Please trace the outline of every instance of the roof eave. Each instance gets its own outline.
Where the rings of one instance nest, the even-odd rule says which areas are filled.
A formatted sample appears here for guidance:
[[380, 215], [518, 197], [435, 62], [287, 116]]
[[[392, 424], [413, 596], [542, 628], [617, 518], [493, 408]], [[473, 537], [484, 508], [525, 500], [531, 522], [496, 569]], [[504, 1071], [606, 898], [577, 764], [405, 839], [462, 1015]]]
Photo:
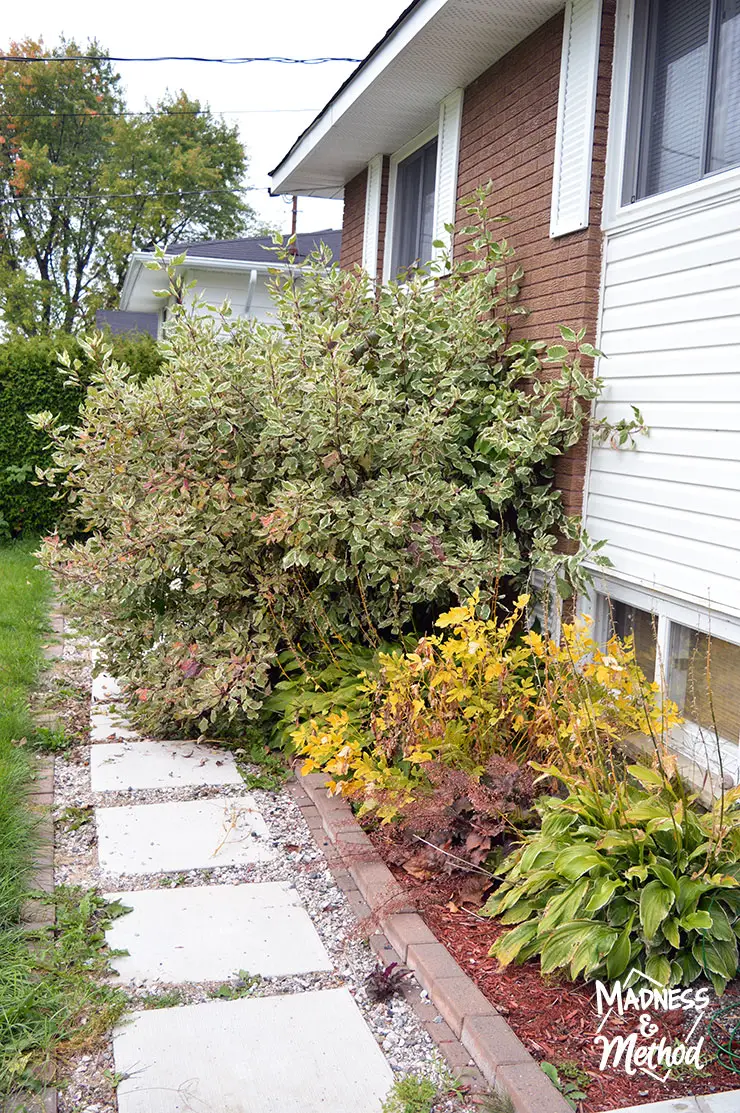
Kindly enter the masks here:
[[297, 194], [322, 197], [341, 197], [346, 183], [359, 173], [376, 154], [392, 154], [436, 120], [440, 101], [456, 88], [466, 86], [563, 8], [565, 0], [491, 0], [483, 6], [479, 0], [416, 0], [348, 79], [271, 173], [273, 194]]

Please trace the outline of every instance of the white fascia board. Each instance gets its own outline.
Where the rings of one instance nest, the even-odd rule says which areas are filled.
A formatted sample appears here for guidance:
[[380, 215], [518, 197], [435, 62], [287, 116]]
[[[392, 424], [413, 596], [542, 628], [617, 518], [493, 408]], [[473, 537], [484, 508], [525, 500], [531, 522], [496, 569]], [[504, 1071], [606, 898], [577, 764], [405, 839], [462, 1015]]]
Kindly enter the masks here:
[[[419, 32], [450, 0], [424, 0], [394, 32], [383, 46], [357, 74], [338, 97], [312, 123], [298, 145], [275, 169], [270, 176], [274, 178], [271, 193], [291, 192], [283, 189], [283, 184], [300, 164], [311, 149], [331, 130], [333, 126]], [[337, 182], [337, 191], [343, 190], [344, 182]]]
[[120, 298], [119, 307], [123, 311], [128, 310], [131, 297], [139, 275], [143, 267], [144, 260], [153, 259], [153, 256], [143, 253], [134, 253], [131, 258], [130, 264], [126, 274]]

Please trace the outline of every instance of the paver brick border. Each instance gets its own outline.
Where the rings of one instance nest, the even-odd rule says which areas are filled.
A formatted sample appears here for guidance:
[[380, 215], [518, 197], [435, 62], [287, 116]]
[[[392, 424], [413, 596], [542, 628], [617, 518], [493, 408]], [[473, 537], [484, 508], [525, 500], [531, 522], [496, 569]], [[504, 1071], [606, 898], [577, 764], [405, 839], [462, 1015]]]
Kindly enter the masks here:
[[329, 863], [339, 883], [340, 873], [355, 883], [346, 895], [358, 918], [371, 916], [381, 929], [381, 937], [402, 963], [413, 971], [444, 1023], [425, 1025], [455, 1067], [461, 1056], [470, 1055], [487, 1083], [508, 1093], [517, 1113], [572, 1113], [572, 1109], [504, 1019], [411, 906], [406, 890], [397, 882], [354, 817], [346, 799], [328, 794], [323, 773], [301, 775], [289, 787], [318, 843], [327, 852], [316, 818], [317, 814], [330, 845]]

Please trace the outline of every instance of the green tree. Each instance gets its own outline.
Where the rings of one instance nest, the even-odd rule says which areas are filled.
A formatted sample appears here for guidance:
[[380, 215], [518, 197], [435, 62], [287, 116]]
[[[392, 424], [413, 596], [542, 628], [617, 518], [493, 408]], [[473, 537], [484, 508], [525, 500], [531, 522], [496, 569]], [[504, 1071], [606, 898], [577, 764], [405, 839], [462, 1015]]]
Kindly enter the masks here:
[[[96, 308], [116, 306], [131, 251], [165, 245], [173, 239], [223, 238], [240, 235], [256, 225], [254, 213], [240, 195], [248, 162], [236, 131], [183, 92], [163, 97], [144, 116], [127, 116], [120, 78], [95, 40], [83, 48], [64, 38], [52, 50], [30, 40], [12, 44], [0, 64], [0, 309], [7, 332], [25, 335], [70, 331], [90, 323]], [[98, 61], [58, 61], [46, 64], [17, 61], [26, 56], [58, 58], [72, 55], [98, 55]]]

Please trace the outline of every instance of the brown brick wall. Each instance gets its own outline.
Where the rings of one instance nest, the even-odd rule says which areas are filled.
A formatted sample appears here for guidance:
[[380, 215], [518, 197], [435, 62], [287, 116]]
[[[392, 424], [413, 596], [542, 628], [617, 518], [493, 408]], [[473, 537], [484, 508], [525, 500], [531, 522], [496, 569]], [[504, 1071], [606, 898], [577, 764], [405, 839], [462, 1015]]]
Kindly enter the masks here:
[[[597, 321], [602, 242], [600, 229], [613, 45], [615, 0], [605, 0], [596, 109], [589, 228], [554, 240], [549, 233], [563, 27], [563, 14], [554, 17], [469, 86], [464, 95], [457, 197], [464, 197], [480, 184], [492, 180], [491, 211], [511, 218], [502, 229], [525, 272], [520, 301], [529, 311], [527, 318], [515, 318], [517, 335], [550, 341], [558, 337], [558, 324], [586, 327], [589, 341], [594, 342]], [[585, 440], [559, 462], [558, 479], [568, 513], [580, 513], [586, 460]], [[465, 254], [464, 241], [458, 235], [455, 245], [456, 258]]]
[[[340, 266], [344, 269], [350, 269], [362, 263], [364, 223], [366, 196], [367, 173], [365, 169], [345, 186], [342, 242], [340, 253]], [[377, 272], [378, 277], [382, 276], [384, 246], [386, 226], [390, 157], [386, 156], [383, 161], [379, 221], [379, 230]]]
[[357, 264], [361, 264], [362, 260], [367, 171], [363, 170], [345, 186], [342, 238], [340, 252], [340, 266], [344, 269], [352, 269]]
[[[594, 341], [597, 320], [602, 239], [600, 228], [612, 60], [615, 0], [605, 0], [597, 97], [589, 228], [551, 241], [549, 230], [563, 27], [563, 14], [557, 15], [477, 79], [464, 92], [457, 198], [467, 196], [476, 186], [492, 180], [491, 211], [512, 218], [503, 230], [525, 271], [520, 302], [529, 310], [528, 318], [515, 318], [517, 334], [549, 341], [557, 338], [560, 322], [578, 328], [585, 324], [589, 340]], [[345, 190], [342, 266], [361, 262], [365, 196], [365, 173], [350, 181]], [[569, 513], [580, 513], [586, 454], [585, 443], [576, 447], [560, 465], [557, 478]], [[388, 160], [385, 160], [378, 270], [381, 274], [387, 192]], [[456, 258], [464, 254], [464, 242], [459, 235], [455, 243]]]

